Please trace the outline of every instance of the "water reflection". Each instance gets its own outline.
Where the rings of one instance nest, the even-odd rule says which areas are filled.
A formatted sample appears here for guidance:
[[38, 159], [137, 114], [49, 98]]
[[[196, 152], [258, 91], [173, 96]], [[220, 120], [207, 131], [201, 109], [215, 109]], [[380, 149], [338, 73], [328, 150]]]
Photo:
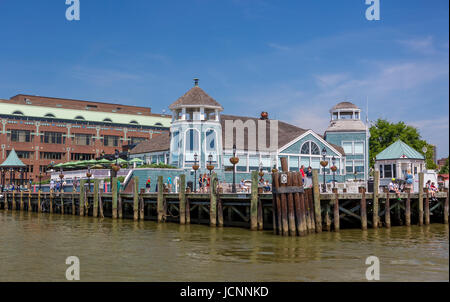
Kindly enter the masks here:
[[0, 232], [0, 281], [65, 281], [65, 258], [72, 255], [80, 257], [83, 281], [365, 281], [365, 258], [374, 254], [381, 260], [381, 281], [448, 281], [448, 241], [449, 233], [448, 226], [441, 225], [382, 228], [363, 231], [356, 229], [313, 234], [303, 237], [291, 237], [275, 236], [272, 231], [252, 231], [235, 228], [213, 228], [197, 225], [159, 224], [152, 222], [76, 216], [40, 213], [1, 211], [0, 216], [1, 225]]

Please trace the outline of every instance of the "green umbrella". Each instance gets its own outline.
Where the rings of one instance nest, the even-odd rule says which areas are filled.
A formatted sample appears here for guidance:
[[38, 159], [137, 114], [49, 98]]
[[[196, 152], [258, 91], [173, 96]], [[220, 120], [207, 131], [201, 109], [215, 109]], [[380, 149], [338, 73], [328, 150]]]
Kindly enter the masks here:
[[104, 164], [108, 165], [106, 164], [111, 164], [111, 161], [108, 160], [103, 158], [104, 159], [97, 160], [96, 163], [99, 164], [106, 165]]
[[143, 163], [143, 160], [138, 158], [134, 158], [128, 162], [132, 163]]
[[59, 164], [53, 166], [54, 168], [58, 168], [63, 167], [63, 163], [59, 163]]

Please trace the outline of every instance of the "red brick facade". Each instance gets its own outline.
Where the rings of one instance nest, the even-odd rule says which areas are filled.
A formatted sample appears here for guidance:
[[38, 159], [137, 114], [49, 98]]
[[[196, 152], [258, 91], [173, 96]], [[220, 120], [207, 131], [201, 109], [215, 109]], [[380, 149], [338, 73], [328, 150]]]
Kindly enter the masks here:
[[[122, 151], [123, 147], [141, 140], [149, 140], [158, 135], [169, 132], [167, 128], [141, 125], [124, 125], [74, 120], [67, 120], [9, 115], [0, 112], [0, 164], [6, 159], [9, 152], [14, 148], [19, 157], [28, 168], [26, 179], [36, 181], [40, 171], [44, 172], [46, 167], [52, 163], [56, 164], [64, 162], [95, 158], [100, 156], [103, 151], [107, 154], [113, 154], [116, 148]], [[71, 109], [81, 109], [88, 105], [98, 111], [109, 112], [121, 107], [124, 113], [131, 114], [136, 113], [155, 116], [159, 115], [151, 114], [150, 108], [117, 105], [94, 102], [56, 99], [58, 103]], [[48, 106], [52, 104], [51, 98], [43, 98], [43, 101], [33, 97], [33, 106]], [[23, 102], [21, 94], [8, 101]], [[9, 173], [5, 173], [8, 184]], [[19, 172], [14, 178], [20, 179]], [[168, 118], [162, 115], [161, 118]]]

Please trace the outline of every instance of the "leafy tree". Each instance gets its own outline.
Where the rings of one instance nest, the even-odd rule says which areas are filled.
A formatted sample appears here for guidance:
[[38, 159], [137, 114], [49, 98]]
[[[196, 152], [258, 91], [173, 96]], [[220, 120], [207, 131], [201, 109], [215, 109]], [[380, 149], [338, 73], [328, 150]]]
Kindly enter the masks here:
[[[370, 166], [374, 166], [375, 159], [376, 155], [382, 151], [397, 140], [399, 139], [424, 155], [427, 169], [436, 169], [437, 167], [433, 160], [433, 147], [423, 140], [417, 128], [407, 125], [403, 122], [393, 123], [383, 119], [378, 119], [375, 124], [370, 127], [370, 137], [369, 141], [370, 159]], [[423, 146], [428, 149], [425, 155], [422, 150]]]
[[448, 174], [449, 172], [449, 158], [447, 158], [446, 161], [445, 165], [441, 167], [440, 172], [439, 170], [439, 174]]

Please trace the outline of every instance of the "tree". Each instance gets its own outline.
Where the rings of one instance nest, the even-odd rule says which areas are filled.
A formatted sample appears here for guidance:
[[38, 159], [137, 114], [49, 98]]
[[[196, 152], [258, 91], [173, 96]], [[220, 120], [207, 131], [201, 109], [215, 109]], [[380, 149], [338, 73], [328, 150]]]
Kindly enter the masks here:
[[[374, 165], [376, 155], [382, 151], [397, 140], [399, 139], [413, 148], [425, 156], [426, 165], [427, 169], [436, 169], [437, 167], [433, 160], [433, 147], [423, 140], [417, 128], [407, 125], [403, 122], [393, 123], [383, 119], [378, 119], [375, 124], [370, 127], [369, 152], [370, 150], [370, 166], [373, 167]], [[425, 155], [422, 150], [423, 146], [428, 149]]]
[[439, 174], [449, 174], [449, 158], [447, 158], [446, 161], [445, 165], [441, 167], [440, 172], [439, 170]]

